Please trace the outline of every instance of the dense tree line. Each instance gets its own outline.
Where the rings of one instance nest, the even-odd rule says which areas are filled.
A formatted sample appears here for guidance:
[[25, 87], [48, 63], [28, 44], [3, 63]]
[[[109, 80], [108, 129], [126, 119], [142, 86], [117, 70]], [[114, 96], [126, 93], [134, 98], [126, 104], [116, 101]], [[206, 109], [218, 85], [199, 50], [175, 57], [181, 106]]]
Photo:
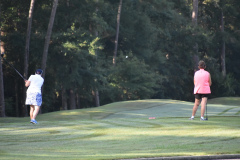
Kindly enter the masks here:
[[[114, 0], [51, 0], [30, 0], [24, 1], [0, 0], [1, 53], [5, 53], [4, 57], [27, 78], [38, 68], [43, 68], [45, 81], [43, 89], [43, 98], [42, 113], [54, 111], [92, 107], [118, 101], [142, 99], [172, 99], [193, 101], [193, 76], [197, 58], [206, 61], [207, 69], [211, 74], [213, 83], [211, 98], [223, 96], [240, 96], [240, 73], [239, 69], [240, 53], [240, 21], [240, 1], [236, 0]], [[1, 97], [0, 104], [1, 116], [26, 116], [24, 93], [25, 89], [24, 82], [11, 67], [2, 61], [0, 65], [0, 83]], [[56, 13], [53, 15], [54, 3], [57, 4]], [[49, 29], [52, 17], [53, 26]], [[195, 20], [192, 15], [196, 15]], [[46, 40], [49, 35], [49, 41]]]

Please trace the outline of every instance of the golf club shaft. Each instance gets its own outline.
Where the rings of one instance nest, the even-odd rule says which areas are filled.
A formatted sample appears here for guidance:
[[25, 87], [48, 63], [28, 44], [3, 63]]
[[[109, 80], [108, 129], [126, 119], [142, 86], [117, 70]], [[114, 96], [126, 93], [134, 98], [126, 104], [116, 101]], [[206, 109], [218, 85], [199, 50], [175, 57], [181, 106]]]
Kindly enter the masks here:
[[206, 118], [208, 121], [207, 109], [207, 102], [206, 105]]
[[16, 70], [18, 69], [14, 69], [16, 68], [11, 64], [4, 58], [2, 56], [2, 58], [6, 63], [7, 61], [7, 64], [11, 66], [19, 75], [20, 76], [24, 79], [22, 80], [27, 80]]

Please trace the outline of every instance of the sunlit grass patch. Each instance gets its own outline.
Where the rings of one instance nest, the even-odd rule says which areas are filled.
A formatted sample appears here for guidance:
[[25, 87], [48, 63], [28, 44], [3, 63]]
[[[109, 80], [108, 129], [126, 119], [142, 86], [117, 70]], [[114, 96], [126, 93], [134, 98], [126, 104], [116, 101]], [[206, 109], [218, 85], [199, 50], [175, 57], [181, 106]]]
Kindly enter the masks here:
[[[237, 106], [224, 106], [217, 104], [209, 104], [209, 121], [201, 121], [197, 118], [192, 121], [188, 120], [190, 114], [193, 106], [192, 102], [186, 102], [170, 100], [144, 100], [140, 101], [119, 102], [95, 108], [62, 111], [44, 114], [38, 116], [39, 125], [33, 125], [29, 123], [29, 118], [0, 118], [0, 159], [59, 159], [110, 159], [133, 158], [172, 156], [190, 156], [205, 155], [228, 154], [239, 154], [240, 134], [239, 116], [226, 116], [230, 112], [236, 114], [237, 110], [231, 109]], [[155, 119], [149, 119], [149, 116], [155, 116]], [[229, 111], [223, 111], [230, 108]]]
[[218, 98], [210, 99], [209, 98], [208, 103], [212, 104], [216, 104], [229, 105], [236, 106], [240, 106], [240, 97], [222, 97]]

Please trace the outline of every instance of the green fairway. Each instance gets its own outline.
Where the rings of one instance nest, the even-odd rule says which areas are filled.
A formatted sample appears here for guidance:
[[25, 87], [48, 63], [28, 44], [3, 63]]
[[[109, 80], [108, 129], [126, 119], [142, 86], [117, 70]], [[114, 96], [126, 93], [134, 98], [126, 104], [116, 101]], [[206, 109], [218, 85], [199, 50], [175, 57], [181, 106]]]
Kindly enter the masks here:
[[[191, 115], [193, 103], [189, 102], [172, 100], [145, 100], [118, 102], [95, 108], [61, 111], [39, 115], [37, 118], [39, 124], [35, 125], [29, 124], [29, 117], [21, 118], [0, 118], [0, 159], [8, 160], [53, 159], [110, 159], [133, 158], [176, 156], [190, 156], [211, 155], [234, 154], [240, 154], [240, 98], [228, 98], [221, 98], [209, 100], [207, 107], [209, 121], [200, 121], [200, 106], [194, 121], [188, 120]], [[149, 117], [155, 117], [155, 119], [149, 119]]]

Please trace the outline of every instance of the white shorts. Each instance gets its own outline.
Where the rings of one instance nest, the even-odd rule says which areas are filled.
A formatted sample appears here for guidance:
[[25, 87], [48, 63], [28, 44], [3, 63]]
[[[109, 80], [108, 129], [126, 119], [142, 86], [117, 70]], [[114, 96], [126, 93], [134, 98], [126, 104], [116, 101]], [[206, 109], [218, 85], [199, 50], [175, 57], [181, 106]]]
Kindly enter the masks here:
[[29, 92], [31, 93], [27, 93], [26, 101], [25, 104], [28, 105], [41, 106], [42, 102], [42, 97], [41, 93], [37, 92]]

